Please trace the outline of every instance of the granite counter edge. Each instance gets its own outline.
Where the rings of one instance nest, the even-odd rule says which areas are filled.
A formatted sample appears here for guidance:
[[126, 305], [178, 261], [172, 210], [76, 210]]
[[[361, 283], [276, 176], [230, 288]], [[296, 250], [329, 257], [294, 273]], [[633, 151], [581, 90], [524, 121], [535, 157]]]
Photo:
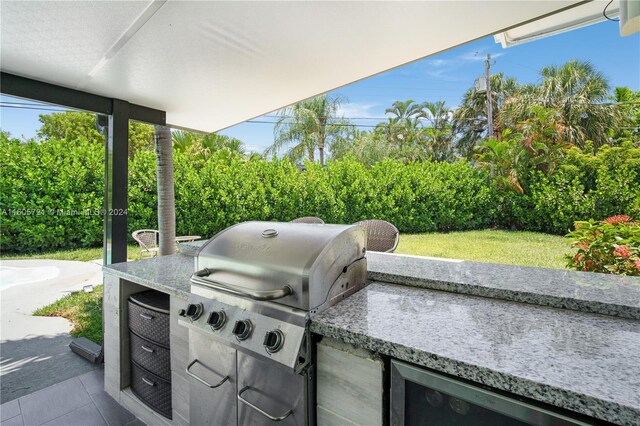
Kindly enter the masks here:
[[349, 344], [404, 361], [418, 365], [518, 395], [599, 419], [622, 425], [638, 425], [636, 421], [640, 416], [640, 407], [630, 407], [611, 401], [537, 382], [505, 373], [444, 357], [431, 353], [365, 335], [318, 321], [314, 320], [311, 324], [311, 331], [322, 336], [338, 339]]
[[108, 274], [122, 278], [134, 283], [154, 289], [186, 300], [189, 296], [190, 293], [180, 290], [173, 286], [166, 285], [131, 274], [113, 268], [103, 267], [103, 274]]
[[492, 298], [577, 311], [631, 319], [640, 319], [640, 307], [619, 304], [571, 297], [564, 297], [542, 293], [533, 292], [451, 281], [437, 280], [425, 277], [410, 276], [378, 271], [368, 271], [368, 280], [373, 281], [378, 281], [421, 288]]

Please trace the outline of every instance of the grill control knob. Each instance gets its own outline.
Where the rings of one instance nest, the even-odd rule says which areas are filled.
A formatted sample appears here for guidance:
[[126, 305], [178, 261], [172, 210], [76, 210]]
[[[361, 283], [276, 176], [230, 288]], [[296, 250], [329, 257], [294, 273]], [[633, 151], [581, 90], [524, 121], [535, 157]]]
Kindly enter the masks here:
[[266, 351], [270, 353], [274, 353], [278, 351], [282, 348], [284, 341], [284, 335], [281, 331], [276, 329], [277, 330], [272, 330], [267, 332], [264, 339], [263, 344], [265, 347]]
[[248, 320], [240, 320], [236, 322], [233, 328], [232, 332], [236, 337], [240, 341], [247, 339], [250, 335], [253, 327], [251, 321], [247, 319]]
[[192, 321], [196, 320], [202, 315], [203, 311], [203, 306], [200, 302], [196, 304], [190, 304], [188, 305], [186, 310], [185, 315], [187, 317]]
[[214, 311], [212, 312], [211, 312], [207, 320], [207, 324], [210, 325], [213, 330], [218, 330], [222, 328], [226, 322], [226, 315], [224, 311]]

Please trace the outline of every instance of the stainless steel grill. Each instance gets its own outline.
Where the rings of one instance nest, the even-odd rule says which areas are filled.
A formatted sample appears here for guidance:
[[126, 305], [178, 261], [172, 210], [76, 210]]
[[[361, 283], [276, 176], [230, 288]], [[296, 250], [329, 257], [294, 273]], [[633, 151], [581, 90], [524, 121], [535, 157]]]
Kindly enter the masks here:
[[313, 424], [315, 407], [314, 362], [309, 323], [313, 316], [365, 286], [366, 279], [365, 232], [360, 226], [263, 222], [246, 222], [226, 229], [207, 242], [197, 254], [188, 305], [180, 312], [182, 325], [189, 327], [190, 362], [187, 371], [191, 378], [190, 417], [191, 424], [261, 424], [278, 421], [284, 424]]

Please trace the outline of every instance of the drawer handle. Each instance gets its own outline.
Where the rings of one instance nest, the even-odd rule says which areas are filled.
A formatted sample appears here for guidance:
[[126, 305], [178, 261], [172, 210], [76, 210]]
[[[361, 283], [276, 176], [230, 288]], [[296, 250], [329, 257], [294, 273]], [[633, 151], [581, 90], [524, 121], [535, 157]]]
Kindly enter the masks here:
[[140, 313], [139, 316], [146, 320], [152, 320], [154, 317], [150, 315], [144, 313]]
[[269, 419], [273, 421], [281, 421], [285, 419], [293, 413], [293, 409], [289, 409], [288, 411], [283, 414], [279, 416], [275, 416], [268, 413], [242, 397], [243, 394], [251, 388], [248, 386], [246, 386], [238, 393], [237, 398], [238, 400], [261, 414]]
[[141, 349], [142, 349], [147, 352], [149, 353], [153, 353], [154, 351], [154, 349], [149, 348], [143, 345], [141, 345]]
[[211, 372], [217, 375], [219, 374], [208, 368], [203, 364], [196, 359], [190, 363], [186, 369], [187, 374], [195, 379], [209, 388], [216, 388], [220, 386], [228, 380], [229, 376], [224, 377], [221, 381], [214, 385], [207, 382], [190, 371], [190, 368], [198, 362], [202, 367]]
[[144, 383], [150, 386], [155, 386], [155, 383], [154, 382], [150, 380], [145, 377], [143, 377], [142, 380]]

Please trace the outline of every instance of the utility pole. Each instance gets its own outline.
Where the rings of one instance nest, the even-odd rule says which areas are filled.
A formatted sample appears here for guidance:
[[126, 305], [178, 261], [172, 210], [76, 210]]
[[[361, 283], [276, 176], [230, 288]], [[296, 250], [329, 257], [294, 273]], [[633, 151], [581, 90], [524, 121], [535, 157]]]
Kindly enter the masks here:
[[485, 63], [485, 72], [487, 104], [487, 116], [488, 136], [491, 137], [493, 136], [493, 127], [492, 104], [492, 98], [490, 77], [491, 55], [487, 53], [487, 57]]

